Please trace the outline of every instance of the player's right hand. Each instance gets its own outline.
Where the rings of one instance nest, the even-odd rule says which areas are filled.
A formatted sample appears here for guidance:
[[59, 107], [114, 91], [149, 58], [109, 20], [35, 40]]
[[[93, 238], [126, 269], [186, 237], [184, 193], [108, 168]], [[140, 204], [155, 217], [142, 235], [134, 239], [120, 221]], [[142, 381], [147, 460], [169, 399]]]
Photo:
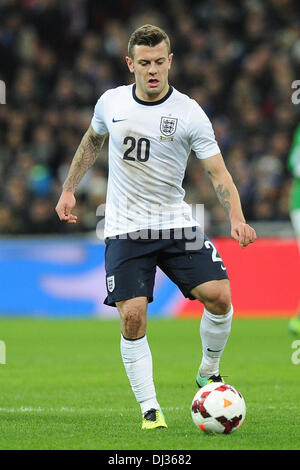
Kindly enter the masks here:
[[243, 248], [247, 247], [250, 243], [252, 243], [256, 240], [257, 236], [255, 231], [251, 226], [246, 223], [242, 221], [239, 222], [232, 225], [231, 235], [234, 239], [238, 241], [241, 247]]
[[55, 209], [61, 221], [63, 221], [69, 224], [75, 224], [77, 221], [77, 216], [76, 216], [72, 214], [72, 210], [75, 206], [76, 205], [76, 201], [75, 197], [73, 193], [69, 191], [63, 191], [57, 204]]

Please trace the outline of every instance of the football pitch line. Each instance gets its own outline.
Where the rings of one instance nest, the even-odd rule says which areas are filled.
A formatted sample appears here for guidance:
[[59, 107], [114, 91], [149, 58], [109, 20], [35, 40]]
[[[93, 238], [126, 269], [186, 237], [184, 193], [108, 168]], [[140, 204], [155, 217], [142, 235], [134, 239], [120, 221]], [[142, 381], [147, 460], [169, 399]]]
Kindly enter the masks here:
[[[125, 408], [121, 409], [107, 408], [86, 408], [56, 407], [58, 408], [50, 407], [25, 407], [22, 406], [17, 408], [10, 408], [0, 407], [0, 413], [93, 413], [97, 412], [102, 413], [113, 413], [121, 415], [126, 412], [138, 412], [138, 408]], [[188, 408], [185, 406], [175, 407], [163, 407], [163, 411], [167, 412], [172, 411], [186, 410]], [[281, 410], [295, 410], [299, 408], [296, 406], [291, 406], [287, 405], [285, 406], [281, 406]], [[271, 405], [264, 408], [271, 410], [277, 408]]]
[[[139, 408], [127, 408], [119, 409], [121, 408], [116, 409], [112, 408], [86, 408], [56, 407], [58, 408], [51, 407], [47, 408], [43, 407], [21, 407], [15, 408], [10, 408], [0, 407], [0, 413], [64, 413], [62, 412], [71, 413], [89, 413], [89, 412], [93, 413], [97, 412], [102, 413], [113, 413], [122, 414], [122, 412], [137, 412]], [[166, 411], [174, 411], [183, 410], [187, 407], [182, 406], [180, 407], [164, 407], [163, 409]]]

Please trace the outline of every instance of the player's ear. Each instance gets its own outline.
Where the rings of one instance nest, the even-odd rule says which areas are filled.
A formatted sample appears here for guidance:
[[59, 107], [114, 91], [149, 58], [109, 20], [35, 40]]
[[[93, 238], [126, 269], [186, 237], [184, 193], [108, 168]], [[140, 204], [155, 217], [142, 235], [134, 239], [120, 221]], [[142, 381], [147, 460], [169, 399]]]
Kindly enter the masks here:
[[130, 72], [134, 73], [134, 69], [133, 60], [128, 56], [126, 56], [125, 59], [128, 67], [130, 71]]
[[169, 54], [168, 60], [169, 62], [169, 67], [168, 68], [170, 69], [172, 63], [173, 57], [173, 53]]

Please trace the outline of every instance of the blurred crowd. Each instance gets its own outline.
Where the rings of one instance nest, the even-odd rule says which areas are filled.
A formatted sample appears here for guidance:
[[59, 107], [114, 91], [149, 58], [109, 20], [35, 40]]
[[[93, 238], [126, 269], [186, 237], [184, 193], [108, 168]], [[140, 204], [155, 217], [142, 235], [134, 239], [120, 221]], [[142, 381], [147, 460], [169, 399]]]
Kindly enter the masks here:
[[[6, 105], [0, 105], [0, 234], [70, 233], [94, 230], [97, 223], [96, 207], [105, 201], [107, 174], [107, 145], [102, 149], [101, 156], [84, 177], [78, 189], [76, 212], [80, 221], [71, 227], [60, 223], [54, 210], [68, 169], [77, 147], [90, 122], [96, 100], [106, 89], [133, 82], [124, 60], [129, 36], [136, 27], [146, 23], [155, 24], [165, 29], [169, 35], [174, 56], [169, 82], [178, 90], [191, 96], [201, 105], [212, 121], [217, 139], [228, 167], [239, 191], [247, 220], [288, 220], [288, 200], [291, 178], [286, 169], [286, 162], [294, 129], [299, 121], [300, 108], [291, 101], [293, 80], [300, 79], [300, 3], [295, 0], [248, 0], [243, 1], [219, 0], [142, 0], [63, 0], [0, 0], [0, 80], [6, 81]], [[226, 216], [199, 161], [192, 155], [189, 160], [184, 183], [187, 203], [204, 203], [206, 210], [206, 232], [217, 236], [219, 227], [226, 222]]]

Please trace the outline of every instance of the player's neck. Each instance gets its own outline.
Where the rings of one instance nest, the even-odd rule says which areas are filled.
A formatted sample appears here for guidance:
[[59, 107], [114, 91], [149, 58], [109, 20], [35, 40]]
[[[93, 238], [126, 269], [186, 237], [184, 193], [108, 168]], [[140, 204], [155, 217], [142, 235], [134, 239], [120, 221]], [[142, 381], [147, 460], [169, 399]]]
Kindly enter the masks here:
[[155, 95], [149, 95], [139, 88], [137, 84], [136, 85], [135, 90], [135, 94], [138, 99], [145, 102], [154, 102], [162, 100], [168, 94], [170, 90], [170, 85], [167, 83], [165, 87], [159, 94]]

